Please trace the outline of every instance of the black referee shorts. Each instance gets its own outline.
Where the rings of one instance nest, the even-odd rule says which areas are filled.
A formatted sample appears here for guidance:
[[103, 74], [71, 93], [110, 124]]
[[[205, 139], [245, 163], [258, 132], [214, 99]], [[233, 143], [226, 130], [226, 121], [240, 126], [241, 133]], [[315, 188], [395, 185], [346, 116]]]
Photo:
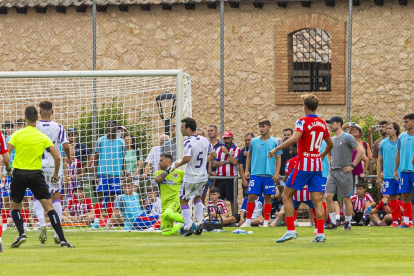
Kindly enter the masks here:
[[51, 197], [46, 184], [44, 174], [42, 170], [24, 170], [14, 169], [11, 183], [10, 188], [10, 196], [14, 203], [20, 203], [23, 201], [26, 189], [30, 188], [35, 198], [39, 200], [44, 199], [50, 199]]

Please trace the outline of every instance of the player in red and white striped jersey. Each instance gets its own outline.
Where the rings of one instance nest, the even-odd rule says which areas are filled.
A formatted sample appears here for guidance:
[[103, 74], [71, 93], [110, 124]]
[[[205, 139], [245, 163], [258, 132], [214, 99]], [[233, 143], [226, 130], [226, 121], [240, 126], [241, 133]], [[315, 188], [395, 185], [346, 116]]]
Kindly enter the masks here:
[[228, 212], [226, 204], [224, 200], [219, 199], [220, 195], [220, 190], [216, 187], [214, 187], [210, 189], [209, 197], [210, 195], [210, 200], [206, 206], [208, 211], [210, 211], [210, 217], [215, 217], [216, 215], [216, 208], [208, 208], [211, 207], [217, 207], [217, 210], [219, 214], [223, 217], [228, 217]]
[[[295, 209], [295, 217], [294, 215], [295, 220], [296, 220], [298, 208], [302, 202], [309, 206], [314, 216], [315, 224], [315, 234], [317, 231], [317, 224], [315, 211], [307, 185], [305, 185], [302, 190], [298, 191], [294, 194], [292, 198], [294, 207]], [[295, 167], [298, 159], [297, 152], [297, 146], [296, 144], [291, 147], [290, 152], [291, 156], [295, 156], [294, 157], [288, 160], [286, 164], [285, 171], [285, 179], [287, 180], [288, 176], [291, 174]]]
[[[290, 147], [296, 143], [298, 144], [298, 160], [294, 170], [286, 182], [286, 187], [284, 191], [283, 198], [286, 219], [287, 231], [283, 237], [277, 241], [278, 243], [285, 242], [292, 239], [296, 239], [297, 235], [294, 224], [294, 208], [292, 198], [297, 190], [301, 190], [307, 184], [317, 214], [317, 224], [318, 232], [315, 238], [312, 242], [325, 242], [324, 227], [324, 210], [321, 199], [322, 193], [322, 187], [324, 180], [322, 176], [322, 165], [321, 160], [330, 152], [333, 147], [333, 143], [328, 130], [326, 123], [315, 114], [319, 104], [318, 98], [314, 95], [309, 94], [301, 96], [304, 102], [304, 109], [306, 116], [297, 120], [295, 130], [293, 136], [279, 146], [269, 152], [269, 157], [273, 157], [277, 151]], [[319, 153], [319, 149], [323, 140], [328, 144], [322, 153]]]

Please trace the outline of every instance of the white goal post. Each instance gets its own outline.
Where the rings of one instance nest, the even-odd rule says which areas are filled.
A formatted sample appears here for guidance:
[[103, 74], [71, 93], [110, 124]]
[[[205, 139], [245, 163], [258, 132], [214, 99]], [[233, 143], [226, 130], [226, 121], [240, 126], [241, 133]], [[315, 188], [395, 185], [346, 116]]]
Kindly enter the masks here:
[[[64, 189], [62, 196], [63, 210], [73, 198], [73, 192], [79, 184], [85, 192], [85, 197], [91, 198], [93, 205], [100, 200], [108, 200], [111, 204], [103, 202], [101, 221], [105, 213], [113, 212], [113, 204], [104, 190], [103, 198], [98, 196], [94, 182], [94, 176], [91, 172], [95, 162], [90, 161], [90, 156], [95, 157], [95, 148], [103, 146], [97, 144], [98, 138], [107, 135], [107, 121], [117, 121], [117, 139], [120, 138], [133, 156], [137, 158], [137, 164], [128, 163], [127, 158], [123, 159], [125, 171], [134, 179], [134, 188], [138, 194], [142, 210], [152, 204], [147, 191], [151, 186], [154, 170], [158, 165], [155, 160], [149, 167], [149, 172], [145, 174], [152, 150], [160, 146], [160, 137], [165, 134], [170, 136], [171, 126], [176, 126], [175, 159], [181, 159], [183, 152], [183, 138], [180, 131], [181, 119], [191, 116], [191, 85], [190, 76], [181, 70], [120, 70], [116, 71], [38, 71], [0, 72], [0, 108], [2, 131], [6, 139], [15, 131], [21, 127], [25, 108], [30, 105], [38, 108], [41, 101], [52, 101], [54, 114], [51, 119], [62, 125], [70, 139], [71, 149], [76, 155], [79, 151], [82, 170], [72, 164], [66, 164], [64, 171]], [[91, 216], [80, 221], [62, 220], [66, 230], [85, 230], [93, 220]], [[10, 184], [2, 169], [1, 187], [3, 192], [2, 209], [10, 208], [7, 190]], [[36, 219], [34, 215], [32, 199], [29, 197], [28, 205], [23, 207], [29, 210], [25, 220], [29, 227], [35, 227]], [[124, 141], [124, 134], [132, 138], [133, 142]], [[2, 217], [4, 222], [8, 215], [3, 212]], [[13, 225], [9, 217], [7, 224]], [[86, 151], [82, 147], [77, 144], [84, 144]]]

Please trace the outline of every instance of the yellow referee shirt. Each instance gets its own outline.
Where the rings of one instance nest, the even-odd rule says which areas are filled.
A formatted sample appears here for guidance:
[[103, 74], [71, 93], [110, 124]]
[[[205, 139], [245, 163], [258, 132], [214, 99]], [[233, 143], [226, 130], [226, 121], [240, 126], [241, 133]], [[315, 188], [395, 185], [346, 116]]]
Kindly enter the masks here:
[[26, 126], [25, 128], [18, 130], [14, 132], [10, 139], [9, 143], [14, 146], [15, 150], [15, 155], [13, 163], [13, 168], [23, 170], [42, 170], [42, 163], [41, 159], [45, 149], [54, 146], [51, 140], [44, 134], [35, 127], [31, 126]]

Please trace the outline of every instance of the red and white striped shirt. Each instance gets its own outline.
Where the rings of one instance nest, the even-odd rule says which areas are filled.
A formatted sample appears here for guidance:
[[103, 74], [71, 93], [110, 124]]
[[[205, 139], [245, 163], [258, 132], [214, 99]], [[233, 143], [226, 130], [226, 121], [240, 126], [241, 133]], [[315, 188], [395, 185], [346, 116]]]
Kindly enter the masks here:
[[[216, 172], [218, 177], [219, 176], [238, 176], [238, 164], [234, 165], [229, 162], [228, 161], [225, 165], [218, 167]], [[220, 162], [229, 160], [225, 153], [223, 153], [222, 147], [220, 147], [216, 150], [217, 156], [218, 157], [214, 160], [216, 161], [220, 161]], [[233, 144], [231, 148], [228, 150], [229, 154], [238, 159], [240, 158], [240, 154], [241, 150]]]
[[322, 171], [322, 165], [319, 151], [322, 141], [326, 138], [330, 136], [326, 123], [315, 115], [310, 114], [305, 117], [301, 118], [296, 122], [295, 131], [303, 132], [298, 142], [298, 161], [295, 168], [301, 171], [316, 171], [314, 172]]
[[219, 199], [216, 205], [214, 205], [213, 201], [209, 201], [207, 205], [207, 208], [208, 211], [216, 214], [216, 209], [214, 208], [208, 208], [209, 207], [217, 206], [219, 214], [224, 214], [228, 212], [226, 204], [224, 200]]
[[3, 134], [0, 131], [0, 154], [6, 154], [4, 153], [8, 152], [7, 145], [5, 142]]
[[[303, 189], [301, 191], [297, 191], [292, 197], [293, 201], [306, 201], [311, 200], [307, 185], [305, 185]], [[298, 159], [298, 156], [295, 156], [287, 161], [285, 169], [285, 173], [286, 175], [290, 175], [292, 171], [295, 167]]]
[[357, 194], [355, 194], [350, 198], [353, 206], [353, 210], [356, 212], [364, 212], [365, 207], [365, 203], [368, 201], [372, 202], [373, 201], [374, 201], [373, 197], [369, 193], [365, 193], [365, 196], [361, 199], [359, 198]]
[[305, 185], [301, 191], [297, 191], [292, 197], [293, 201], [307, 201], [311, 200], [310, 193], [309, 193], [307, 185]]

